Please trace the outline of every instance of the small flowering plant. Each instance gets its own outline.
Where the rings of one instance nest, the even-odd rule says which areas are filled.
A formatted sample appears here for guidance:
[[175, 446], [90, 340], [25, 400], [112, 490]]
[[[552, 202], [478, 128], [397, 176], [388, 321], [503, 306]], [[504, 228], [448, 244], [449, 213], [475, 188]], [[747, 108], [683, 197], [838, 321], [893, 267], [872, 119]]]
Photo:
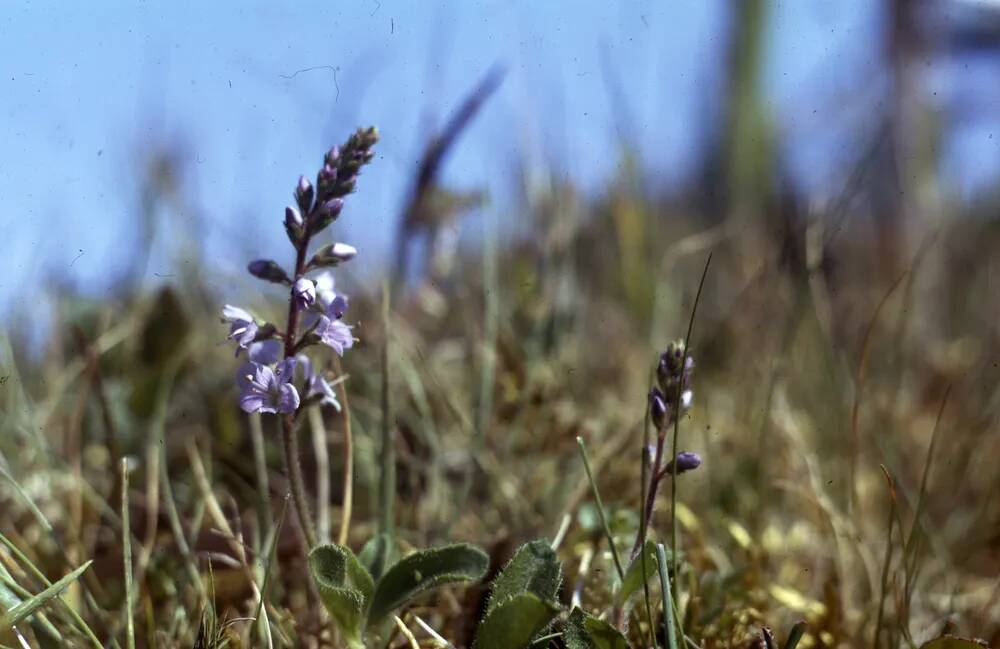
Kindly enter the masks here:
[[300, 412], [307, 406], [330, 406], [340, 410], [340, 405], [328, 379], [309, 355], [315, 347], [327, 346], [341, 356], [355, 343], [352, 327], [343, 321], [349, 303], [346, 296], [336, 291], [331, 269], [354, 258], [358, 252], [345, 242], [326, 245], [310, 253], [311, 241], [334, 222], [342, 212], [345, 197], [355, 189], [360, 170], [372, 160], [379, 133], [374, 127], [358, 130], [340, 147], [334, 147], [327, 152], [314, 185], [303, 175], [294, 190], [295, 205], [285, 208], [284, 228], [294, 251], [294, 264], [290, 271], [270, 259], [254, 260], [247, 266], [250, 274], [262, 280], [284, 286], [288, 289], [288, 312], [284, 325], [262, 321], [245, 308], [226, 304], [222, 312], [222, 320], [230, 325], [228, 339], [235, 343], [237, 358], [246, 352], [246, 361], [237, 372], [240, 408], [247, 412], [280, 414], [286, 462], [299, 521], [309, 546], [315, 546], [316, 538], [309, 514], [298, 458], [296, 425]]

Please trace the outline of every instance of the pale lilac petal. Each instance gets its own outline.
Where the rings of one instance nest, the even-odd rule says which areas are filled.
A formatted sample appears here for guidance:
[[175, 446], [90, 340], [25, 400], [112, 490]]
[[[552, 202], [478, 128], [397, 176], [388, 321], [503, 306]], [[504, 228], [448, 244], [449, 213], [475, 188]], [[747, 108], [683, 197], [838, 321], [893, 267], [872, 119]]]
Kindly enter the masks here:
[[315, 331], [320, 338], [321, 342], [329, 346], [336, 351], [339, 355], [343, 356], [345, 350], [353, 346], [354, 341], [351, 331], [351, 327], [345, 324], [340, 320], [333, 320], [325, 316], [321, 316]]
[[288, 413], [293, 412], [298, 409], [300, 402], [300, 397], [295, 387], [291, 383], [286, 383], [281, 386], [277, 404], [277, 411], [283, 413]]
[[289, 357], [281, 361], [278, 365], [276, 371], [276, 379], [279, 384], [286, 384], [291, 382], [294, 377], [294, 372], [296, 365], [296, 357]]
[[321, 395], [320, 405], [327, 405], [332, 406], [339, 412], [341, 408], [339, 402], [332, 387], [321, 375], [318, 374], [313, 376], [309, 382], [308, 387], [307, 398], [318, 395]]
[[299, 310], [305, 310], [312, 306], [316, 301], [317, 295], [313, 281], [306, 278], [299, 278], [294, 284], [292, 290], [293, 298]]
[[256, 394], [245, 394], [240, 397], [239, 405], [244, 412], [249, 413], [261, 411], [265, 411], [264, 406], [265, 401], [263, 396]]
[[348, 299], [346, 295], [338, 294], [329, 304], [326, 310], [326, 315], [331, 318], [336, 319], [341, 319], [344, 315], [348, 307]]
[[223, 313], [223, 320], [230, 322], [254, 322], [254, 317], [249, 312], [239, 307], [228, 304], [224, 306]]

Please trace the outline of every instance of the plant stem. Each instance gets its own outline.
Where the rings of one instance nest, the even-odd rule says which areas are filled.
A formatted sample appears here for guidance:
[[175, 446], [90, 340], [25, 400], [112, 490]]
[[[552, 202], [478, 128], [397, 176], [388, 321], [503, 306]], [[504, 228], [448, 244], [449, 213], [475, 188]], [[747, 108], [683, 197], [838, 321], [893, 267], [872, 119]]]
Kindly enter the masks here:
[[[296, 512], [307, 546], [311, 548], [316, 545], [317, 538], [306, 497], [298, 446], [298, 441], [294, 413], [285, 413], [282, 417], [282, 437], [285, 465], [289, 480]], [[296, 342], [299, 314], [293, 295], [290, 294], [288, 315], [284, 343], [284, 358], [293, 357], [296, 351]], [[307, 229], [296, 245], [296, 259], [293, 280], [293, 284], [304, 274], [306, 253], [310, 237]]]

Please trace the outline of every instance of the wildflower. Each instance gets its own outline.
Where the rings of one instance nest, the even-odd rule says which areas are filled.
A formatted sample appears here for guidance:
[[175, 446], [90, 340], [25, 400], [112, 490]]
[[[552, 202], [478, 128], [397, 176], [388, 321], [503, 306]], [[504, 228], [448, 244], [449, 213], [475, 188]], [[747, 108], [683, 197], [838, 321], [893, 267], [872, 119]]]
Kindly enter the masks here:
[[320, 371], [314, 373], [311, 360], [303, 354], [296, 356], [298, 366], [302, 367], [305, 380], [305, 402], [310, 403], [317, 403], [322, 406], [327, 405], [333, 406], [339, 412], [341, 408], [339, 402], [330, 384], [325, 379]]
[[305, 310], [312, 306], [316, 300], [316, 291], [315, 286], [312, 280], [305, 278], [299, 278], [294, 284], [292, 289], [293, 299], [295, 300], [296, 306], [299, 310]]
[[314, 332], [321, 343], [330, 347], [340, 355], [343, 356], [345, 350], [352, 347], [354, 343], [354, 339], [351, 330], [352, 328], [344, 323], [341, 319], [328, 317], [327, 315], [321, 315], [315, 328]]
[[236, 355], [238, 355], [242, 349], [247, 349], [251, 343], [253, 343], [259, 331], [259, 327], [256, 323], [253, 316], [247, 311], [242, 308], [226, 304], [224, 308], [222, 317], [223, 321], [231, 323], [230, 334], [229, 332], [228, 339], [237, 341], [237, 348]]
[[326, 271], [317, 275], [315, 279], [315, 288], [317, 296], [317, 301], [320, 307], [325, 311], [339, 295], [335, 289], [335, 278], [331, 272]]
[[678, 453], [675, 459], [667, 463], [664, 469], [664, 474], [673, 474], [676, 470], [676, 474], [679, 475], [697, 468], [701, 465], [702, 461], [701, 457], [697, 453], [691, 452], [683, 451]]
[[240, 406], [245, 412], [284, 413], [294, 412], [300, 405], [300, 397], [292, 382], [296, 360], [288, 357], [274, 368], [252, 361], [242, 366], [239, 371], [238, 382], [241, 389]]

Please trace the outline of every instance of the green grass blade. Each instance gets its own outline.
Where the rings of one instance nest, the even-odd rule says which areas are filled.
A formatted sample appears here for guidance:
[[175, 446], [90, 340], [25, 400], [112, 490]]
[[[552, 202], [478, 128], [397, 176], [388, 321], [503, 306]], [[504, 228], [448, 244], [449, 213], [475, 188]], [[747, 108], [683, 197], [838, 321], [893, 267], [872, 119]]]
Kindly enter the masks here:
[[92, 560], [85, 563], [39, 593], [10, 609], [0, 620], [0, 628], [7, 629], [19, 623], [50, 601], [60, 595], [62, 591], [79, 578], [88, 567], [92, 564]]
[[667, 559], [664, 544], [657, 544], [656, 548], [658, 569], [660, 578], [663, 602], [664, 616], [664, 633], [667, 643], [668, 649], [677, 649], [677, 643], [674, 620], [673, 608], [673, 602], [671, 593], [670, 582], [667, 570]]

